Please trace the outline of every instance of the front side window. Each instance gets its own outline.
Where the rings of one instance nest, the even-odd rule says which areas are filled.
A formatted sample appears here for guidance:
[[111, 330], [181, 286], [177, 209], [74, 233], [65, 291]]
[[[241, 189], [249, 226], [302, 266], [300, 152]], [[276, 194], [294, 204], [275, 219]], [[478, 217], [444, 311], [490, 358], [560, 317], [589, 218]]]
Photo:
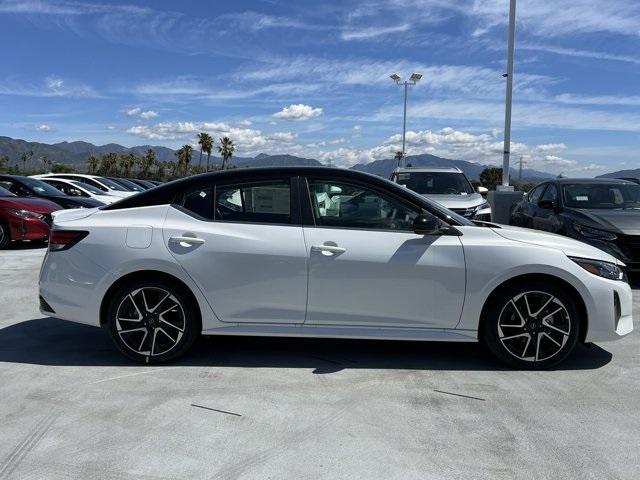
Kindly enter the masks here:
[[8, 190], [15, 195], [20, 196], [31, 196], [32, 192], [25, 187], [16, 182], [9, 180], [0, 180], [0, 186]]
[[530, 191], [527, 195], [528, 201], [531, 203], [537, 204], [543, 191], [547, 184], [543, 184], [536, 187]]
[[309, 180], [309, 187], [312, 206], [314, 213], [316, 225], [340, 228], [352, 228], [384, 230], [413, 231], [413, 221], [419, 212], [388, 196], [358, 185], [322, 180]]
[[550, 201], [556, 203], [557, 199], [557, 189], [555, 185], [550, 183], [548, 187], [545, 191], [543, 196], [542, 196], [541, 200]]
[[216, 186], [216, 194], [215, 215], [216, 220], [253, 223], [291, 223], [291, 185], [289, 179], [285, 179], [242, 184]]

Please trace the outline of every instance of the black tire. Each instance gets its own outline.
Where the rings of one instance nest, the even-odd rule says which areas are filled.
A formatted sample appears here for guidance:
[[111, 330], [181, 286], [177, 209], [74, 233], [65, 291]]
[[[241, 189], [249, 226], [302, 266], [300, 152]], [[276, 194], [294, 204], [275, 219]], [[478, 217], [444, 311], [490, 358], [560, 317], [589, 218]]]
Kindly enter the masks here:
[[118, 349], [129, 358], [145, 364], [159, 364], [175, 359], [184, 354], [190, 348], [201, 333], [201, 317], [195, 301], [190, 293], [182, 286], [163, 280], [139, 279], [122, 285], [110, 298], [107, 311], [107, 325], [112, 338]]
[[0, 222], [0, 250], [5, 249], [9, 247], [11, 243], [11, 234], [9, 225], [3, 222]]
[[556, 284], [537, 281], [528, 281], [512, 285], [497, 292], [489, 301], [483, 313], [479, 338], [498, 359], [515, 368], [533, 370], [548, 369], [562, 362], [573, 350], [579, 338], [581, 323], [580, 312], [573, 297]]

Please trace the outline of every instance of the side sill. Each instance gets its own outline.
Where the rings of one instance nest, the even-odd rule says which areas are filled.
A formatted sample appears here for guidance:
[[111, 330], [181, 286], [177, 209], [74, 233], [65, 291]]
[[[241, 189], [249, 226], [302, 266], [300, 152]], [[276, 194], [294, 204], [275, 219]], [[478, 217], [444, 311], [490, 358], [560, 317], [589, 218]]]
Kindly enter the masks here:
[[242, 325], [226, 326], [204, 330], [201, 334], [208, 335], [235, 335], [258, 336], [330, 338], [341, 338], [414, 341], [477, 342], [477, 330], [443, 329], [428, 329], [365, 327], [349, 327], [297, 325], [286, 325], [240, 324]]

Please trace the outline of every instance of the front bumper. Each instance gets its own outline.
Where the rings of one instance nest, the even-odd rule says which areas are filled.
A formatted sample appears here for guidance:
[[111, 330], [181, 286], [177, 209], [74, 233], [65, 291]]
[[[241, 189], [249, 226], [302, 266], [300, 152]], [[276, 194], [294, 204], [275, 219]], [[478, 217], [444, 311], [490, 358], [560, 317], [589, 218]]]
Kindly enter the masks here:
[[592, 307], [589, 311], [588, 326], [585, 338], [585, 342], [604, 342], [617, 340], [633, 331], [632, 309], [633, 305], [632, 291], [630, 286], [627, 282], [602, 279], [603, 284], [597, 288], [591, 288], [591, 293], [593, 301]]

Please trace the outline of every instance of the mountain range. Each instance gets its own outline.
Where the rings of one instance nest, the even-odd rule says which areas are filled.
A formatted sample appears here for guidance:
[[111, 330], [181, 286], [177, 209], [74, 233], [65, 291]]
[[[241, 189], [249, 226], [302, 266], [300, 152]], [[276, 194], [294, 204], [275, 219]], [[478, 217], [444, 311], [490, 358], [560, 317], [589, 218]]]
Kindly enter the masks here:
[[[81, 169], [85, 167], [88, 155], [100, 156], [106, 153], [133, 153], [141, 156], [150, 148], [155, 150], [157, 157], [160, 161], [174, 161], [176, 158], [172, 149], [161, 146], [146, 145], [127, 147], [117, 144], [108, 144], [99, 146], [83, 141], [63, 142], [52, 144], [25, 141], [0, 135], [0, 155], [8, 155], [12, 164], [20, 161], [20, 153], [33, 151], [31, 163], [33, 167], [43, 156], [52, 162], [70, 165]], [[415, 167], [458, 167], [471, 179], [478, 179], [480, 174], [488, 165], [461, 160], [448, 159], [428, 154], [406, 156], [407, 163]], [[273, 155], [262, 153], [254, 157], [233, 157], [232, 161], [234, 165], [243, 167], [256, 166], [306, 166], [323, 165], [319, 160], [283, 154]], [[384, 159], [355, 165], [353, 169], [378, 175], [388, 178], [397, 164], [394, 159]], [[554, 174], [525, 168], [522, 172], [523, 181], [533, 182], [554, 177]], [[605, 174], [604, 177], [628, 176], [640, 177], [640, 169]], [[194, 152], [192, 164], [199, 164], [199, 152]], [[518, 178], [518, 169], [511, 169], [512, 178]], [[212, 157], [211, 162], [220, 163], [220, 158]]]

